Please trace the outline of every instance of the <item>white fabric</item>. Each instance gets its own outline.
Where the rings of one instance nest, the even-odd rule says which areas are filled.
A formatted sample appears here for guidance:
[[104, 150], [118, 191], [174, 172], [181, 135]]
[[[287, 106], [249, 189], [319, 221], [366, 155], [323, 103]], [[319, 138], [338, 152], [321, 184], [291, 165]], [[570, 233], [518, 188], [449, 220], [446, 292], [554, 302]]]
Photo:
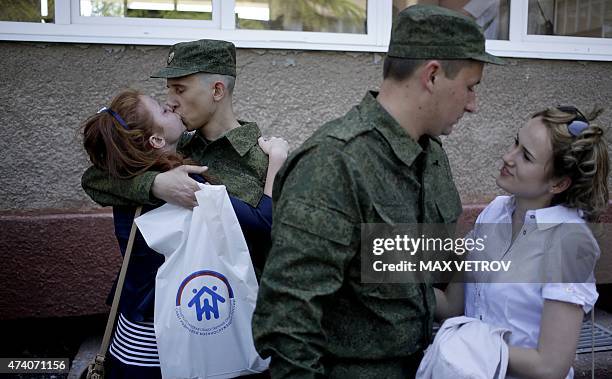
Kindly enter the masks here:
[[[583, 220], [579, 211], [561, 206], [556, 206], [527, 212], [523, 228], [512, 244], [512, 216], [515, 206], [513, 197], [500, 196], [488, 205], [478, 217], [473, 233], [477, 236], [486, 228], [487, 234], [486, 251], [474, 254], [485, 254], [488, 260], [509, 260], [516, 264], [520, 264], [521, 270], [531, 270], [535, 274], [546, 271], [545, 264], [549, 265], [553, 262], [564, 263], [564, 254], [583, 254], [588, 262], [594, 262], [599, 255], [599, 248], [593, 236]], [[530, 348], [537, 348], [542, 310], [546, 299], [563, 301], [580, 305], [585, 312], [590, 312], [598, 297], [591, 268], [591, 273], [586, 283], [512, 283], [514, 278], [504, 276], [504, 272], [482, 273], [475, 276], [475, 280], [481, 283], [465, 283], [465, 316], [479, 319], [486, 323], [511, 330], [508, 340], [509, 345]], [[488, 224], [506, 224], [499, 227], [487, 227]], [[567, 378], [573, 378], [573, 370], [569, 371]]]
[[149, 247], [165, 256], [165, 263], [159, 268], [156, 279], [154, 324], [163, 378], [224, 378], [264, 371], [269, 363], [261, 359], [255, 350], [252, 335], [251, 324], [258, 288], [248, 249], [239, 224], [224, 186], [201, 185], [201, 190], [195, 193], [199, 205], [192, 210], [168, 204], [149, 212], [135, 220]]
[[426, 351], [416, 375], [416, 379], [504, 379], [506, 374], [508, 359], [508, 347], [504, 341], [504, 336], [508, 333], [508, 329], [500, 328], [484, 323], [476, 319], [462, 316], [447, 319], [440, 328], [432, 344]]

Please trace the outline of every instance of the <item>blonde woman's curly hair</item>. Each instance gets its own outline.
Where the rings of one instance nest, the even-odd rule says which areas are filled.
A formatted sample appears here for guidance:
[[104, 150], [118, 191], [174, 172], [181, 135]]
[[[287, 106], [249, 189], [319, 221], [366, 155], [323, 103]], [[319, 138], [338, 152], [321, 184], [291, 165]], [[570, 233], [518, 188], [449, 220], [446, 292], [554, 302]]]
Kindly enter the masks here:
[[[597, 107], [585, 116], [577, 109], [573, 107], [560, 107], [558, 108], [550, 108], [534, 114], [532, 118], [540, 117], [550, 133], [553, 151], [553, 176], [558, 177], [568, 176], [571, 180], [571, 184], [569, 188], [553, 198], [553, 205], [562, 204], [568, 207], [581, 209], [585, 214], [586, 221], [596, 221], [607, 208], [609, 197], [607, 182], [609, 167], [608, 151], [603, 128], [592, 123], [604, 110]], [[569, 125], [576, 120], [585, 120], [589, 125], [583, 130], [570, 130]]]

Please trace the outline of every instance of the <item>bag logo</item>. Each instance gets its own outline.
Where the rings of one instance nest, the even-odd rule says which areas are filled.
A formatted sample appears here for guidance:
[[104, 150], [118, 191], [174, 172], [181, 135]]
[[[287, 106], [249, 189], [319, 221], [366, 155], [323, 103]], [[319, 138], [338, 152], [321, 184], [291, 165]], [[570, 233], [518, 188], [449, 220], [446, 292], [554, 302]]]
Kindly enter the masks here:
[[232, 322], [235, 309], [235, 300], [233, 290], [225, 276], [220, 273], [209, 270], [203, 270], [192, 273], [183, 280], [177, 291], [175, 313], [180, 323], [191, 333], [201, 335], [211, 335], [219, 333], [226, 329]]

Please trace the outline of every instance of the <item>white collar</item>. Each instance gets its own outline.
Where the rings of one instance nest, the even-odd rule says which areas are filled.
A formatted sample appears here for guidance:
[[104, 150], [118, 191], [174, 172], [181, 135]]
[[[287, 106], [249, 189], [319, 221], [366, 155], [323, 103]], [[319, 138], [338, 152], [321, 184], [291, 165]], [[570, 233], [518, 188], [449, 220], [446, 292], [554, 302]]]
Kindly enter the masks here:
[[[528, 210], [525, 215], [524, 224], [537, 224], [538, 230], [546, 230], [563, 223], [584, 223], [583, 214], [581, 210], [575, 208], [571, 208], [561, 205], [557, 205], [549, 207], [532, 210]], [[504, 209], [510, 219], [516, 207], [516, 201], [514, 196], [509, 196], [504, 205]]]

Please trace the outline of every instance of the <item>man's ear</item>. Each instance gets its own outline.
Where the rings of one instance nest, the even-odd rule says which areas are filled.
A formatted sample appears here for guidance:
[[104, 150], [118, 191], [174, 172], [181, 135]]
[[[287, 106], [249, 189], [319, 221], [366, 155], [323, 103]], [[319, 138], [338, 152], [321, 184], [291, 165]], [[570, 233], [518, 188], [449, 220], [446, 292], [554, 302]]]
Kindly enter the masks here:
[[221, 81], [215, 81], [213, 85], [213, 98], [216, 102], [221, 101], [224, 97], [226, 93], [226, 89], [225, 84]]
[[561, 178], [553, 178], [552, 181], [551, 187], [549, 191], [550, 193], [554, 194], [558, 194], [563, 192], [568, 189], [571, 185], [572, 183], [572, 179], [567, 176], [565, 176]]
[[423, 88], [429, 90], [427, 91], [433, 92], [436, 82], [436, 78], [443, 74], [440, 62], [436, 60], [432, 60], [426, 62], [421, 68], [419, 78], [421, 84]]
[[166, 141], [164, 137], [157, 133], [155, 133], [149, 137], [149, 142], [152, 147], [156, 149], [160, 149], [164, 147], [166, 145]]

